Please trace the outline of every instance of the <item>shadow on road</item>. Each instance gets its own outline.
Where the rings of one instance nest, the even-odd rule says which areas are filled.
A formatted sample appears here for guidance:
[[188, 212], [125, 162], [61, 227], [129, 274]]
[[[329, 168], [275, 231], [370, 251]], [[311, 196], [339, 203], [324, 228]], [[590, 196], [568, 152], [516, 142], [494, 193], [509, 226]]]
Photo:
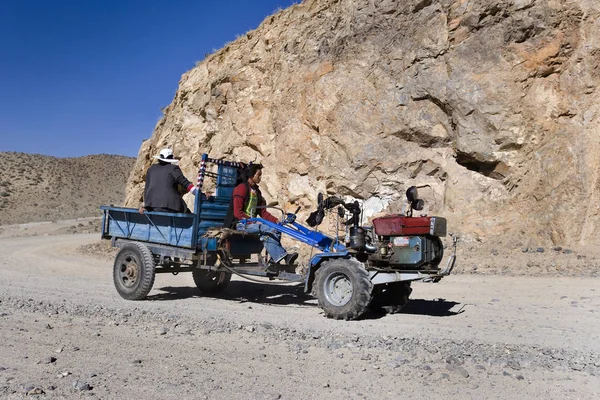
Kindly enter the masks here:
[[453, 301], [447, 301], [444, 299], [438, 298], [440, 299], [430, 300], [418, 299], [410, 300], [408, 304], [402, 309], [402, 313], [407, 314], [414, 314], [440, 317], [453, 316], [464, 312], [462, 307], [457, 311], [451, 311], [452, 307], [461, 304]]
[[[191, 298], [195, 297], [199, 298], [204, 297], [216, 298], [244, 303], [248, 302], [271, 305], [291, 305], [317, 307], [317, 302], [315, 298], [305, 294], [303, 284], [291, 285], [277, 285], [266, 283], [243, 282], [233, 281], [228, 286], [224, 292], [214, 296], [204, 295], [196, 287], [175, 287], [167, 286], [156, 289], [160, 292], [150, 295], [147, 299], [151, 301], [164, 301]], [[409, 314], [442, 317], [453, 316], [464, 312], [462, 307], [456, 311], [451, 310], [460, 303], [439, 298], [434, 300], [416, 299], [411, 299], [407, 305], [402, 309], [401, 314]], [[386, 315], [383, 310], [373, 310], [364, 314], [360, 319], [378, 319]]]
[[197, 297], [209, 297], [242, 302], [248, 302], [275, 305], [299, 305], [316, 306], [316, 300], [312, 297], [304, 294], [304, 284], [292, 285], [277, 285], [266, 283], [240, 282], [232, 281], [223, 292], [217, 295], [204, 295], [196, 287], [173, 287], [169, 286], [156, 288], [159, 292], [148, 296], [147, 300], [154, 301], [173, 300]]

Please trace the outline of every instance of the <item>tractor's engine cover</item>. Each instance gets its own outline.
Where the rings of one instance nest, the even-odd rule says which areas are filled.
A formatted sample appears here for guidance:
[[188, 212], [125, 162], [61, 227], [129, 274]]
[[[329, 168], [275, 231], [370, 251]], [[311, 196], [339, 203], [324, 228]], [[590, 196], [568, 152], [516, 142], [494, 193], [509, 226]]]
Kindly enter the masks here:
[[371, 256], [370, 259], [375, 265], [386, 268], [406, 270], [433, 270], [438, 268], [443, 256], [443, 246], [440, 239], [434, 236], [392, 236], [383, 238], [379, 243], [379, 251]]
[[402, 215], [391, 215], [373, 219], [373, 225], [375, 234], [379, 236], [397, 236], [420, 235], [429, 235], [442, 237], [446, 236], [446, 219], [442, 217], [432, 217], [428, 216], [422, 217], [409, 217]]

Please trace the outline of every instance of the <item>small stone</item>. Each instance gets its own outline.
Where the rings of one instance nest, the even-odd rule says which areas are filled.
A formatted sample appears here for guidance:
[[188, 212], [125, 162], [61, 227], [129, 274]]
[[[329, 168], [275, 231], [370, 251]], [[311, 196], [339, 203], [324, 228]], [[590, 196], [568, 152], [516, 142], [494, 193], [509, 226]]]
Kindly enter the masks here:
[[582, 371], [584, 369], [585, 365], [580, 363], [572, 363], [568, 366], [573, 370], [578, 371]]
[[50, 391], [52, 391], [56, 389], [56, 386], [52, 385], [51, 385], [46, 388], [46, 389]]
[[521, 368], [520, 364], [518, 361], [514, 360], [511, 360], [507, 362], [506, 366], [511, 368], [514, 370], [520, 370]]
[[505, 371], [503, 371], [503, 376], [513, 376], [511, 374]]
[[63, 350], [62, 348], [58, 348], [54, 350], [55, 353], [60, 354]]
[[543, 249], [545, 248], [539, 247], [535, 250], [539, 253], [544, 253], [545, 250]]
[[27, 390], [27, 395], [38, 395], [45, 394], [44, 390], [40, 388], [34, 388], [28, 391]]
[[568, 249], [564, 249], [563, 252], [563, 254], [572, 254], [573, 252], [572, 250]]
[[77, 380], [72, 383], [72, 387], [76, 390], [81, 391], [88, 391], [92, 390], [92, 387], [88, 384], [84, 382]]
[[445, 359], [446, 363], [451, 364], [458, 365], [462, 365], [464, 362], [460, 359], [453, 355], [449, 356]]
[[500, 302], [500, 300], [495, 298], [490, 300], [492, 301], [490, 302]]
[[137, 365], [142, 364], [142, 360], [138, 359], [136, 359], [132, 361], [132, 364], [136, 365], [137, 363]]
[[441, 373], [440, 376], [439, 380], [448, 380], [450, 379], [450, 375], [447, 373]]
[[247, 326], [245, 328], [246, 331], [251, 332], [251, 333], [255, 331], [255, 327], [251, 325]]
[[477, 364], [475, 367], [475, 369], [480, 371], [484, 371], [486, 370], [485, 366], [481, 365], [482, 364]]
[[47, 364], [51, 364], [56, 362], [57, 360], [57, 358], [50, 356], [51, 357], [46, 357], [42, 363]]
[[156, 333], [158, 335], [164, 335], [168, 333], [169, 329], [165, 327], [162, 327], [158, 329], [157, 328]]
[[517, 375], [516, 378], [518, 380], [524, 380], [524, 376], [522, 375]]

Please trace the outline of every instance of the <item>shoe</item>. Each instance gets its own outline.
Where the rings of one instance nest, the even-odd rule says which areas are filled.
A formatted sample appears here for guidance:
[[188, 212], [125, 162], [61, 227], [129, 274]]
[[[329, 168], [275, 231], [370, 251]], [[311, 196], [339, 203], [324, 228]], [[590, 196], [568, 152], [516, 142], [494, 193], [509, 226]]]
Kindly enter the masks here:
[[296, 252], [292, 252], [294, 253], [288, 253], [285, 257], [284, 259], [287, 266], [292, 266], [294, 265], [297, 258], [298, 258], [298, 253]]
[[269, 275], [275, 275], [279, 274], [281, 267], [279, 264], [269, 261], [267, 268], [266, 267], [265, 272]]

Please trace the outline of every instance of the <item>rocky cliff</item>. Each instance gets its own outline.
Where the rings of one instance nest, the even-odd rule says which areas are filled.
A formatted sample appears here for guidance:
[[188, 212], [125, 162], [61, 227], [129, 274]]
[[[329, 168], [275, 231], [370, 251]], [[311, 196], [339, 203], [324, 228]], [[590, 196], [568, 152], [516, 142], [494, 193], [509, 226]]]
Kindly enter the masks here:
[[448, 217], [450, 229], [468, 240], [500, 241], [509, 246], [556, 245], [584, 245], [600, 243], [599, 186], [599, 160], [600, 5], [594, 0], [396, 0], [307, 0], [269, 17], [257, 28], [208, 57], [182, 76], [176, 95], [156, 127], [152, 137], [143, 144], [128, 184], [127, 205], [137, 207], [142, 197], [144, 173], [161, 147], [173, 147], [188, 178], [195, 178], [201, 153], [245, 161], [255, 160], [264, 164], [263, 192], [267, 198], [302, 205], [307, 210], [314, 204], [317, 191], [363, 198], [368, 213], [399, 212], [406, 188], [412, 184], [426, 185], [420, 192], [427, 202], [426, 212]]

